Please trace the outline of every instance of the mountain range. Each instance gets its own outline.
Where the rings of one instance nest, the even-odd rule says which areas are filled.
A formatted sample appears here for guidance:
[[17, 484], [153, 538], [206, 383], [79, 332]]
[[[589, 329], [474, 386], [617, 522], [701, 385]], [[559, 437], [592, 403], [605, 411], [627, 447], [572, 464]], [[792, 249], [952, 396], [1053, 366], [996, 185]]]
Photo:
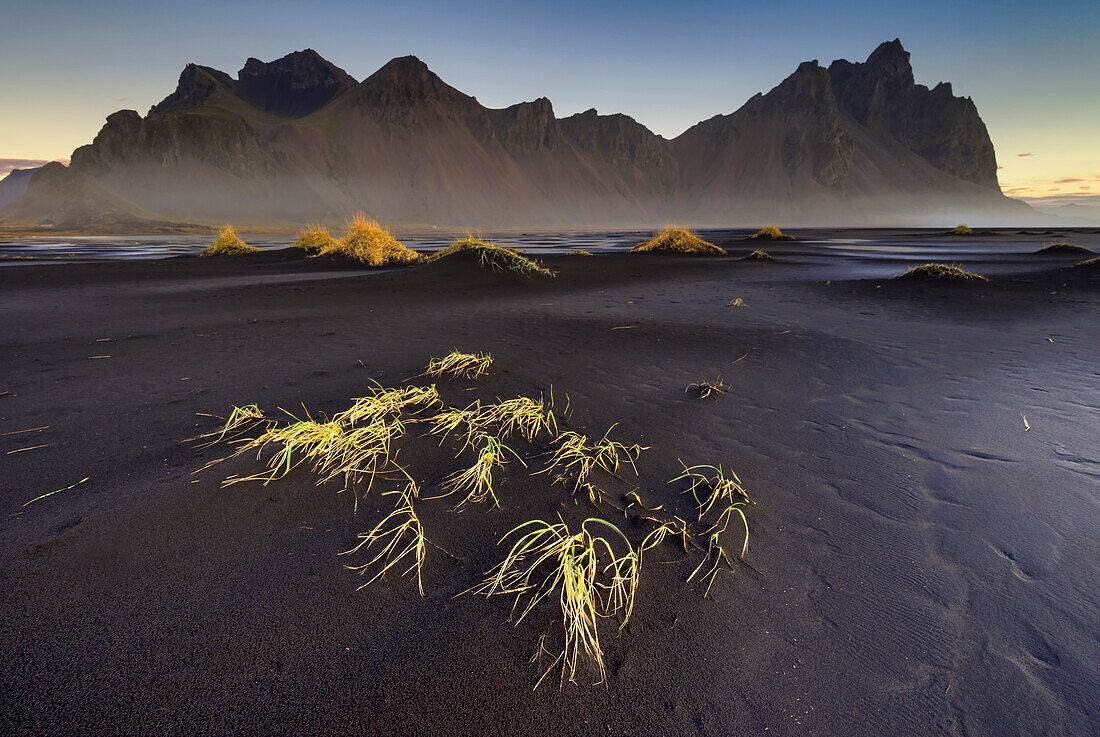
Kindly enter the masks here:
[[915, 83], [908, 51], [896, 40], [881, 44], [863, 63], [806, 61], [770, 92], [755, 95], [737, 110], [701, 122], [668, 140], [624, 114], [600, 115], [594, 109], [559, 119], [546, 97], [496, 110], [450, 86], [413, 55], [394, 59], [361, 82], [309, 49], [266, 63], [250, 57], [235, 78], [216, 69], [189, 63], [175, 90], [143, 117], [133, 109], [114, 112], [92, 142], [73, 151], [70, 165], [49, 164], [29, 177], [24, 194], [0, 209], [0, 226], [147, 231], [188, 224], [288, 225], [339, 221], [359, 209], [394, 224], [475, 227], [644, 226], [675, 220], [696, 225], [735, 225], [776, 221], [786, 225], [905, 224], [971, 222], [1026, 215], [1030, 208], [1001, 194], [993, 145], [972, 99], [956, 97], [949, 82], [930, 88]]

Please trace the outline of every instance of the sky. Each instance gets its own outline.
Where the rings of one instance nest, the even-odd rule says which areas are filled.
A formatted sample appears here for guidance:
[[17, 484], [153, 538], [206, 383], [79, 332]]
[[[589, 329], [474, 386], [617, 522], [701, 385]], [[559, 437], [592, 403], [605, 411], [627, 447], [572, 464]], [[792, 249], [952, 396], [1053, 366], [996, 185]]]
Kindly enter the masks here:
[[447, 82], [493, 108], [546, 96], [560, 117], [595, 107], [602, 113], [625, 112], [658, 133], [671, 138], [700, 120], [737, 109], [753, 94], [771, 89], [805, 60], [864, 59], [880, 42], [899, 37], [911, 55], [917, 82], [930, 85], [950, 80], [957, 95], [972, 96], [995, 144], [1004, 192], [1036, 202], [1100, 204], [1100, 2], [1093, 0], [1041, 3], [1012, 0], [955, 2], [744, 2], [564, 0], [546, 3], [451, 0], [267, 2], [127, 0], [112, 2], [52, 0], [0, 0], [0, 175], [22, 161], [66, 160], [75, 147], [91, 141], [109, 113], [126, 107], [142, 112], [171, 92], [185, 63], [196, 62], [235, 74], [250, 55], [268, 61], [309, 46], [360, 80], [397, 55], [416, 54]]

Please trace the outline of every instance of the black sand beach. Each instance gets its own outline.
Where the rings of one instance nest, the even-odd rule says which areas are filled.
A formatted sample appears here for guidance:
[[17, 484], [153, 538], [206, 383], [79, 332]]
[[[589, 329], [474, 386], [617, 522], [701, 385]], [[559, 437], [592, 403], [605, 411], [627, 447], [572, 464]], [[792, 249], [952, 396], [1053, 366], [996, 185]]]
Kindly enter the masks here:
[[[550, 282], [488, 272], [462, 260], [372, 274], [284, 251], [221, 259], [15, 266], [0, 269], [0, 459], [0, 731], [6, 734], [655, 735], [1087, 735], [1100, 731], [1100, 272], [1064, 269], [1081, 258], [1022, 255], [966, 263], [993, 280], [977, 286], [838, 278], [780, 243], [767, 263], [740, 259], [757, 244], [737, 244], [728, 259], [611, 255], [545, 257], [561, 275]], [[613, 422], [621, 440], [645, 444], [636, 485], [647, 502], [690, 511], [671, 479], [685, 463], [720, 463], [735, 470], [753, 497], [750, 550], [711, 590], [686, 579], [701, 558], [667, 546], [646, 554], [634, 615], [621, 635], [606, 627], [607, 686], [533, 686], [539, 670], [528, 662], [543, 631], [561, 624], [552, 605], [513, 628], [506, 599], [463, 596], [505, 552], [495, 546], [502, 532], [530, 518], [580, 520], [595, 511], [512, 463], [499, 490], [501, 510], [476, 505], [455, 513], [453, 499], [421, 504], [427, 537], [457, 557], [429, 551], [421, 599], [414, 583], [391, 575], [367, 589], [339, 555], [392, 506], [374, 490], [358, 503], [302, 470], [273, 484], [220, 485], [226, 475], [256, 470], [245, 456], [193, 474], [226, 450], [187, 443], [236, 403], [333, 415], [374, 381], [397, 385], [452, 348], [493, 353], [495, 368], [479, 381], [438, 382], [448, 404], [550, 391], [571, 398], [571, 426], [599, 435]], [[428, 491], [455, 467], [451, 452], [413, 430], [400, 455]], [[684, 387], [720, 375], [731, 389], [716, 400], [695, 400]], [[614, 519], [635, 540], [642, 527]], [[23, 507], [28, 499], [89, 480]]]

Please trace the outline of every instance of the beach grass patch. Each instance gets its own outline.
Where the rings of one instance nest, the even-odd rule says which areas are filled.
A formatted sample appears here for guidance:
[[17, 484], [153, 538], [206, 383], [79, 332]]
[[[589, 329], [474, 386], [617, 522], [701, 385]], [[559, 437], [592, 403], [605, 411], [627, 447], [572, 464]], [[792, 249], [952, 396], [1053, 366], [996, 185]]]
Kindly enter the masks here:
[[685, 392], [694, 392], [698, 397], [703, 399], [711, 397], [717, 397], [727, 392], [728, 388], [721, 377], [717, 377], [714, 381], [700, 381], [690, 384], [685, 388]]
[[902, 274], [891, 277], [895, 279], [924, 280], [961, 283], [978, 283], [990, 281], [986, 277], [966, 271], [956, 266], [937, 263], [929, 263], [909, 269]]
[[[561, 663], [560, 685], [568, 681], [576, 683], [577, 670], [582, 657], [594, 664], [598, 673], [597, 685], [606, 682], [606, 670], [597, 623], [602, 619], [619, 618], [619, 632], [627, 625], [632, 614], [640, 572], [640, 556], [617, 526], [598, 518], [587, 518], [575, 533], [562, 521], [555, 523], [533, 520], [512, 528], [501, 541], [517, 537], [503, 561], [490, 570], [485, 581], [470, 592], [487, 596], [502, 595], [514, 597], [513, 612], [519, 612], [516, 623], [522, 622], [541, 602], [554, 595], [559, 599], [564, 631], [564, 646], [536, 683], [535, 688]], [[539, 643], [536, 660], [547, 652], [545, 634]]]
[[410, 565], [398, 575], [406, 576], [415, 572], [419, 593], [423, 597], [422, 571], [427, 551], [427, 542], [422, 524], [413, 505], [413, 500], [419, 496], [419, 488], [410, 477], [407, 486], [401, 491], [385, 492], [382, 496], [397, 495], [400, 501], [396, 508], [369, 531], [358, 535], [360, 542], [352, 549], [345, 551], [340, 555], [354, 555], [361, 550], [376, 551], [374, 557], [365, 564], [345, 567], [361, 574], [374, 570], [374, 575], [358, 589], [366, 587], [403, 562], [408, 560]]
[[397, 266], [419, 263], [422, 259], [421, 255], [406, 247], [391, 234], [378, 220], [359, 213], [352, 217], [347, 223], [348, 231], [344, 238], [338, 241], [333, 241], [321, 254], [333, 254], [340, 255], [371, 267]]
[[1095, 253], [1091, 250], [1081, 246], [1074, 245], [1069, 243], [1062, 242], [1060, 243], [1054, 243], [1046, 245], [1036, 251], [1035, 254], [1054, 255], [1073, 255], [1090, 254]]
[[490, 354], [466, 354], [453, 350], [442, 358], [431, 358], [425, 373], [430, 376], [444, 376], [461, 377], [469, 379], [477, 378], [486, 373], [494, 361]]
[[326, 252], [339, 250], [339, 243], [330, 233], [327, 228], [318, 225], [314, 225], [301, 232], [298, 239], [290, 247], [302, 250], [311, 255], [316, 255]]
[[259, 249], [246, 243], [238, 237], [232, 225], [226, 225], [221, 230], [218, 237], [199, 254], [200, 257], [206, 257], [232, 255], [240, 255], [259, 252]]
[[631, 249], [629, 253], [670, 253], [690, 255], [715, 256], [723, 256], [727, 255], [723, 249], [700, 238], [694, 233], [685, 228], [670, 226], [659, 232], [650, 240], [642, 243]]
[[430, 260], [434, 262], [461, 253], [470, 253], [476, 255], [480, 267], [491, 270], [515, 273], [527, 276], [539, 276], [551, 278], [555, 276], [554, 272], [540, 263], [524, 255], [515, 249], [502, 247], [472, 236], [468, 236], [456, 241], [446, 248], [431, 256]]
[[756, 249], [746, 256], [745, 259], [747, 260], [766, 261], [773, 260], [772, 256], [764, 250]]
[[747, 238], [750, 240], [787, 241], [794, 241], [795, 237], [783, 233], [779, 227], [775, 224], [767, 224], [758, 231]]
[[949, 234], [959, 236], [969, 236], [974, 234], [973, 230], [966, 224], [959, 224], [949, 231]]

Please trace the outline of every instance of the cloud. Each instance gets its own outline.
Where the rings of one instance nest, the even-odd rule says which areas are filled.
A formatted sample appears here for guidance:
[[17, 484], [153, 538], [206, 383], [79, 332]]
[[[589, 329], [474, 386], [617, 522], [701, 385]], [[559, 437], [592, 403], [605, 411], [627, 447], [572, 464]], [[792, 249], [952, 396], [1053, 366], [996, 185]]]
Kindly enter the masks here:
[[23, 169], [40, 167], [49, 162], [49, 160], [32, 159], [0, 158], [0, 177], [4, 177], [14, 169]]
[[127, 97], [119, 97], [121, 98], [116, 98], [116, 102], [126, 102], [131, 101], [131, 98]]
[[1032, 153], [1031, 153], [1021, 153], [1016, 155], [1019, 157], [1031, 157], [1036, 155]]
[[1019, 198], [1033, 205], [1051, 207], [1056, 207], [1064, 205], [1081, 205], [1100, 208], [1100, 194], [1096, 193], [1066, 193], [1046, 196], [1023, 196]]
[[1087, 181], [1081, 178], [1064, 178], [1062, 179], [1053, 180], [1055, 184], [1060, 184]]

